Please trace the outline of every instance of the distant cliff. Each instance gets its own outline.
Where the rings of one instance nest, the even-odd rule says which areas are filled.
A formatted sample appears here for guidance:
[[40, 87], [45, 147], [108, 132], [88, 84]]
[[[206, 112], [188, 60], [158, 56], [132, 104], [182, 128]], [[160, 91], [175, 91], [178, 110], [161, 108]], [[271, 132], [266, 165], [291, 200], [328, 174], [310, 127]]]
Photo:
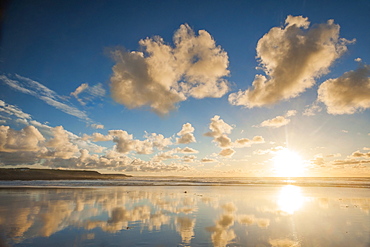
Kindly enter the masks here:
[[123, 179], [132, 176], [123, 174], [102, 174], [96, 171], [80, 170], [70, 170], [48, 169], [40, 169], [18, 168], [0, 168], [0, 180], [79, 180], [102, 179]]

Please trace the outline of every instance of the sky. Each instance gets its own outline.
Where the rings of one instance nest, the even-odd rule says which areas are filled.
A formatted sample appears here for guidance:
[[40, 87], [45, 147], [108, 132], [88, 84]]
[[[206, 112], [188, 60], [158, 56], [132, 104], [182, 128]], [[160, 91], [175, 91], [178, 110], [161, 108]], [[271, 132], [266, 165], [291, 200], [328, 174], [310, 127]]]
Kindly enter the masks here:
[[65, 1], [37, 1], [9, 1], [2, 6], [0, 48], [0, 167], [7, 168], [19, 167], [97, 170], [103, 173], [123, 173], [132, 175], [165, 176], [370, 176], [370, 2], [365, 0], [349, 1], [168, 1]]

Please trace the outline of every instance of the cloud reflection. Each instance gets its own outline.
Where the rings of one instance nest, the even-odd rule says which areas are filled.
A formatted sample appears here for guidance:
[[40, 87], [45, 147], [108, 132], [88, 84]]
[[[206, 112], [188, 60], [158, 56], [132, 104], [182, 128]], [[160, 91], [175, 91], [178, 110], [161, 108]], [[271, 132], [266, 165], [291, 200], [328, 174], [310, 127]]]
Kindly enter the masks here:
[[[125, 246], [151, 245], [156, 246], [262, 246], [334, 246], [330, 243], [344, 243], [340, 246], [365, 246], [360, 243], [368, 243], [370, 198], [368, 196], [352, 197], [353, 191], [349, 190], [339, 198], [337, 190], [347, 191], [341, 188], [308, 188], [289, 185], [280, 188], [272, 187], [211, 187], [187, 188], [173, 187], [154, 186], [126, 187], [113, 187], [94, 189], [0, 189], [0, 238], [4, 238], [5, 246], [12, 246], [28, 243], [37, 245], [36, 240], [50, 247], [65, 237], [65, 241], [72, 239], [70, 234], [77, 231], [79, 235], [77, 242], [66, 242], [64, 246], [88, 246], [97, 246], [103, 240], [110, 244], [124, 240]], [[335, 191], [335, 195], [321, 191]], [[314, 195], [306, 190], [316, 190]], [[323, 225], [323, 217], [328, 220]]]
[[186, 217], [177, 217], [175, 221], [177, 233], [178, 231], [181, 236], [182, 240], [182, 242], [186, 244], [190, 244], [191, 240], [194, 236], [195, 235], [194, 230], [196, 220]]

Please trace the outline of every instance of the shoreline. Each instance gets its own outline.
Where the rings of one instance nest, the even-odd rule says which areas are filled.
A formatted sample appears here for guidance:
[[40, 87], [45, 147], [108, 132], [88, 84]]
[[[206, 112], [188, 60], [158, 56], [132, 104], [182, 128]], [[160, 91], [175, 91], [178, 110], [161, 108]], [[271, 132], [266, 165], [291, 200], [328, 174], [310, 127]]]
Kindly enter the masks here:
[[82, 170], [71, 170], [49, 169], [42, 169], [20, 168], [0, 168], [0, 181], [5, 181], [20, 180], [24, 181], [41, 180], [86, 180], [109, 179], [124, 179], [133, 176], [124, 174], [102, 174], [96, 171]]

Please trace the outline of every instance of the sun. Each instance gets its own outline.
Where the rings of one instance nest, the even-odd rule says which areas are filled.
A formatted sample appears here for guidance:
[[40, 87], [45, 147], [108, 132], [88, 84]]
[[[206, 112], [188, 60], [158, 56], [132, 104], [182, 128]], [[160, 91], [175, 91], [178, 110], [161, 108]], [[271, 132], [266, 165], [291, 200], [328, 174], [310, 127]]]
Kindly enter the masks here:
[[304, 170], [304, 164], [303, 160], [299, 154], [286, 148], [281, 150], [276, 153], [274, 158], [273, 159], [274, 169], [277, 176], [288, 177], [296, 177], [302, 175]]

